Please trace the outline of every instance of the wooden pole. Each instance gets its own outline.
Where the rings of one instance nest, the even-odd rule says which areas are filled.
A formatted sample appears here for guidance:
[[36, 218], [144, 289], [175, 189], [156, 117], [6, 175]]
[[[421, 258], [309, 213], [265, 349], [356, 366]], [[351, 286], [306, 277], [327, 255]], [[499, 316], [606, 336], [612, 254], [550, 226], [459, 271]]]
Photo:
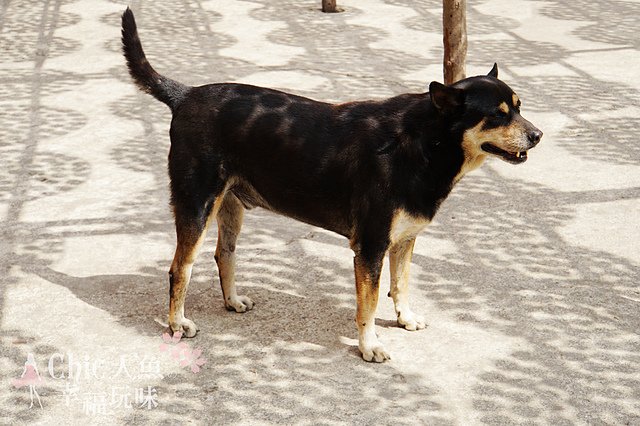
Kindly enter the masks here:
[[339, 10], [337, 10], [336, 0], [322, 0], [322, 11], [326, 13], [335, 13]]
[[443, 63], [445, 84], [451, 84], [461, 79], [465, 78], [465, 61], [467, 50], [466, 9], [466, 0], [443, 0], [443, 26], [444, 58]]

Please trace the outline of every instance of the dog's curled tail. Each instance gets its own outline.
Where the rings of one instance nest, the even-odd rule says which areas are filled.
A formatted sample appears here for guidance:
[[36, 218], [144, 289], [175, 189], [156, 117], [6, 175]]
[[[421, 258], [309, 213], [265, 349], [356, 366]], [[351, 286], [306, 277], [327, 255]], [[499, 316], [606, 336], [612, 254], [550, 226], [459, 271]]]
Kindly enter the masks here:
[[132, 12], [128, 6], [122, 16], [122, 35], [123, 51], [130, 74], [137, 85], [141, 90], [152, 95], [157, 99], [166, 104], [173, 110], [180, 102], [190, 88], [183, 84], [163, 76], [156, 72], [147, 60], [140, 41], [134, 16]]

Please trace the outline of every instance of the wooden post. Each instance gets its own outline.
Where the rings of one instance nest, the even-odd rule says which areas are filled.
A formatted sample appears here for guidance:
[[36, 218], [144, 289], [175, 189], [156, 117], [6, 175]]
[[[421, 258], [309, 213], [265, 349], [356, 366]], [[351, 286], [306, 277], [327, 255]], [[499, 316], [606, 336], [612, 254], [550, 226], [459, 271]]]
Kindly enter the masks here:
[[339, 10], [337, 10], [336, 0], [322, 0], [322, 11], [326, 13], [335, 13]]
[[451, 84], [461, 79], [465, 78], [465, 61], [467, 50], [466, 9], [466, 0], [443, 0], [443, 26], [444, 58], [443, 62], [444, 68], [444, 80], [445, 84]]

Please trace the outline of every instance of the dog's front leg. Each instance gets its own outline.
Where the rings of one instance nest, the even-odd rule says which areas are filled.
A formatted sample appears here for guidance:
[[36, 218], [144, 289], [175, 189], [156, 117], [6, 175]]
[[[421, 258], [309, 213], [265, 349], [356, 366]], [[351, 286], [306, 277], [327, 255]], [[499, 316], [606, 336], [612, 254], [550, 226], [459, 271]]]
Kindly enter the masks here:
[[359, 348], [365, 361], [369, 361], [382, 362], [391, 358], [385, 350], [378, 339], [375, 330], [375, 315], [378, 299], [380, 274], [385, 253], [384, 249], [377, 251], [372, 255], [363, 256], [362, 251], [358, 250], [354, 258], [354, 264], [356, 284], [357, 302], [357, 308], [356, 319], [359, 337]]
[[424, 318], [416, 314], [410, 309], [408, 301], [409, 275], [410, 265], [415, 241], [415, 237], [397, 243], [390, 247], [389, 253], [391, 282], [390, 289], [390, 296], [393, 298], [398, 324], [408, 330], [416, 330], [425, 328], [426, 324]]

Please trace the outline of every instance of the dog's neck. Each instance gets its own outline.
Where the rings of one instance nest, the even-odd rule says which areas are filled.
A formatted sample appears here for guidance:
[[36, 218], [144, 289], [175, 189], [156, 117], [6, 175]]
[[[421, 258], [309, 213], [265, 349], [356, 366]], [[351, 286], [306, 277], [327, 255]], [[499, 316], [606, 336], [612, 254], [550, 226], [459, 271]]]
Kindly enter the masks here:
[[[462, 145], [463, 130], [458, 130], [450, 125], [427, 98], [422, 101], [413, 105], [408, 113], [421, 118], [408, 122], [416, 123], [402, 129], [407, 143], [396, 152], [398, 164], [402, 164], [401, 170], [397, 170], [398, 187], [406, 188], [406, 209], [411, 213], [432, 219], [442, 202], [448, 195], [455, 185], [465, 174], [481, 165], [484, 160], [485, 155], [471, 156], [466, 155]], [[419, 172], [411, 177], [411, 171]]]
[[461, 167], [460, 171], [454, 178], [453, 182], [452, 187], [456, 184], [468, 173], [480, 167], [488, 156], [484, 154], [469, 155], [466, 151], [465, 153], [464, 161]]

